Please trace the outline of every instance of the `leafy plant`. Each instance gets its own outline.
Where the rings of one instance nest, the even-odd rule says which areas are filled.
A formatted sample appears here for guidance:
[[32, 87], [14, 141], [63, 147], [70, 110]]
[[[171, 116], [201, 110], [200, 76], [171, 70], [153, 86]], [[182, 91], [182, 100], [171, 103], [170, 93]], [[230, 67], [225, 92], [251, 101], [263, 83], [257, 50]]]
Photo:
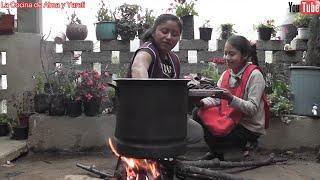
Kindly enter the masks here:
[[139, 12], [141, 8], [139, 5], [133, 4], [134, 5], [127, 4], [125, 3], [116, 9], [116, 26], [118, 33], [121, 37], [122, 40], [133, 40], [137, 34], [138, 27], [137, 23], [138, 17]]
[[12, 118], [11, 118], [6, 114], [2, 114], [4, 113], [0, 114], [0, 123], [11, 123], [13, 121]]
[[82, 24], [81, 21], [76, 14], [75, 11], [69, 16], [67, 17], [69, 18], [67, 18], [69, 22], [69, 24]]
[[211, 27], [210, 24], [210, 20], [205, 20], [204, 24], [200, 27], [205, 28], [210, 28]]
[[148, 29], [152, 27], [154, 23], [156, 17], [153, 14], [152, 16], [153, 10], [150, 10], [146, 8], [145, 10], [145, 14], [144, 16], [140, 16], [140, 14], [138, 14], [138, 33], [139, 39], [143, 33]]
[[36, 93], [43, 93], [44, 91], [44, 81], [43, 77], [41, 73], [37, 73], [37, 74], [33, 76], [33, 78], [35, 81], [35, 89]]
[[100, 8], [99, 8], [96, 16], [98, 20], [98, 22], [107, 21], [114, 21], [114, 19], [112, 11], [108, 9], [104, 1], [102, 0], [101, 0], [99, 4], [100, 6]]
[[254, 29], [257, 29], [259, 32], [259, 29], [264, 28], [271, 28], [272, 30], [272, 37], [275, 37], [276, 35], [276, 31], [277, 29], [274, 23], [276, 22], [272, 19], [268, 19], [270, 20], [267, 20], [264, 22], [259, 23], [257, 26], [254, 26]]
[[106, 81], [109, 74], [110, 73], [106, 72], [100, 73], [94, 70], [90, 71], [86, 71], [79, 73], [80, 79], [81, 77], [81, 82], [78, 82], [77, 85], [77, 92], [78, 90], [80, 96], [86, 101], [90, 101], [92, 97], [102, 98], [106, 98], [107, 94], [106, 95], [107, 85]]
[[272, 93], [267, 95], [270, 103], [270, 109], [272, 116], [276, 117], [280, 117], [284, 115], [288, 115], [288, 114], [292, 113], [293, 109], [293, 105], [289, 98], [291, 97], [291, 92], [288, 86], [288, 85], [281, 81], [277, 80], [278, 81], [273, 82], [272, 87]]
[[294, 19], [293, 24], [294, 25], [298, 28], [308, 28], [309, 26], [310, 21], [311, 23], [312, 16], [308, 15], [304, 15], [300, 13], [297, 13], [297, 14]]
[[186, 15], [191, 15], [198, 16], [198, 14], [195, 10], [195, 2], [198, 0], [190, 0], [188, 3], [187, 0], [174, 0], [174, 1], [175, 2], [170, 4], [171, 7], [167, 10], [170, 11], [175, 11], [175, 14], [179, 17], [188, 16]]
[[209, 62], [207, 67], [203, 69], [200, 71], [201, 75], [214, 80], [214, 82], [217, 82], [219, 80], [220, 76], [218, 72], [218, 70], [215, 65], [214, 63], [210, 62]]
[[220, 38], [223, 39], [228, 39], [228, 38], [236, 33], [238, 33], [234, 30], [233, 26], [235, 25], [230, 23], [224, 23], [226, 24], [221, 24], [220, 27], [221, 32], [220, 34]]

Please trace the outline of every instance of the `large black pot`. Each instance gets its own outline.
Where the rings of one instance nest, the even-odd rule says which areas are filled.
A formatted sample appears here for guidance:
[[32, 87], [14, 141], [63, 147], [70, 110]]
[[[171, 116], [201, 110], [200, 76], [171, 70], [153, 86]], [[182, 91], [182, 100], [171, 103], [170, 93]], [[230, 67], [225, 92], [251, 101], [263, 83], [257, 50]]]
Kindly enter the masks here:
[[178, 79], [128, 79], [124, 78], [116, 80], [117, 84], [117, 88], [118, 106], [116, 127], [113, 142], [118, 153], [125, 156], [140, 158], [157, 158], [174, 157], [184, 153], [185, 147], [185, 140], [187, 132], [187, 84], [188, 80]]

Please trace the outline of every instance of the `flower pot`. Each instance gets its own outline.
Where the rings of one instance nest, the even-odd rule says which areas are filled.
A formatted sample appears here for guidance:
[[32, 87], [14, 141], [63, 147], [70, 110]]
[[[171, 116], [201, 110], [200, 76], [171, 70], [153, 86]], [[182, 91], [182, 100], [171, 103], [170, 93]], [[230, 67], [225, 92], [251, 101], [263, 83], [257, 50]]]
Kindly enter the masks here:
[[96, 25], [96, 36], [97, 40], [110, 40], [117, 39], [116, 26], [115, 22], [103, 21], [102, 22], [98, 22]]
[[69, 40], [85, 40], [87, 36], [88, 32], [87, 27], [86, 25], [76, 24], [69, 24], [68, 26], [67, 24], [66, 35]]
[[49, 105], [50, 101], [49, 96], [50, 95], [42, 93], [40, 94], [36, 94], [34, 97], [34, 106], [35, 112], [40, 113], [45, 113], [48, 109], [49, 111]]
[[61, 94], [54, 94], [50, 96], [50, 102], [49, 111], [49, 115], [54, 116], [61, 116], [65, 115], [65, 95]]
[[66, 40], [66, 36], [64, 32], [58, 32], [55, 37], [54, 40], [55, 43], [58, 44], [64, 44]]
[[0, 136], [5, 136], [9, 134], [9, 127], [7, 123], [0, 123]]
[[20, 126], [27, 127], [29, 127], [29, 119], [31, 114], [29, 113], [21, 113], [17, 115], [19, 116], [18, 117]]
[[0, 35], [5, 34], [13, 34], [14, 32], [14, 15], [6, 14], [4, 15], [0, 15]]
[[306, 40], [309, 38], [309, 34], [310, 30], [309, 28], [298, 28], [298, 37], [296, 38]]
[[95, 116], [99, 114], [100, 114], [100, 108], [101, 102], [101, 98], [95, 97], [93, 97], [89, 100], [85, 100], [83, 103], [84, 110], [84, 114], [87, 116]]
[[18, 140], [23, 140], [28, 138], [28, 132], [29, 128], [28, 127], [18, 126], [17, 127], [13, 127], [12, 129], [13, 133], [11, 139]]
[[211, 40], [212, 28], [204, 28], [200, 27], [199, 29], [200, 35], [200, 39], [206, 41], [207, 41]]
[[68, 99], [67, 102], [67, 106], [66, 104], [67, 109], [67, 113], [66, 114], [71, 117], [77, 117], [81, 115], [82, 113], [82, 101], [80, 100], [74, 100]]
[[271, 35], [273, 30], [273, 28], [258, 28], [258, 39], [261, 40], [269, 40], [271, 39]]
[[185, 39], [190, 40], [194, 39], [194, 16], [192, 15], [189, 15], [181, 17], [181, 20], [183, 24], [182, 31], [182, 39]]

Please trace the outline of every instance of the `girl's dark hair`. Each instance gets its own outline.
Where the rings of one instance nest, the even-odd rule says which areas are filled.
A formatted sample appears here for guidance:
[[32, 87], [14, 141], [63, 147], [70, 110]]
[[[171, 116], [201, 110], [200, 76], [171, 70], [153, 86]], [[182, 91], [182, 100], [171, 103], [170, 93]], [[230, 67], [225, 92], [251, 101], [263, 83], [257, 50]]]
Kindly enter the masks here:
[[141, 38], [143, 42], [150, 41], [154, 40], [153, 39], [152, 35], [155, 31], [157, 27], [161, 24], [166, 23], [168, 21], [173, 21], [177, 23], [180, 30], [180, 34], [182, 31], [182, 23], [177, 16], [170, 14], [160, 14], [162, 15], [158, 16], [154, 23], [152, 27], [145, 32], [142, 36], [142, 38]]
[[234, 47], [236, 49], [240, 51], [242, 55], [249, 57], [247, 58], [251, 57], [252, 64], [259, 65], [258, 62], [257, 54], [256, 49], [256, 44], [251, 45], [250, 43], [245, 37], [237, 35], [233, 35], [227, 40], [227, 44], [228, 43]]

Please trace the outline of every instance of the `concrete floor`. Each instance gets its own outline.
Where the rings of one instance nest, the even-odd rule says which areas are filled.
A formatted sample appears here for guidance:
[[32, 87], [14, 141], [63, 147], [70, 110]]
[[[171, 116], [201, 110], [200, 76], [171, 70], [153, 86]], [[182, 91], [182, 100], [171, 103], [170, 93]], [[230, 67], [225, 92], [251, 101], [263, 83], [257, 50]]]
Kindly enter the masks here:
[[[95, 164], [97, 168], [109, 172], [113, 172], [117, 160], [116, 156], [107, 151], [103, 152], [78, 154], [38, 153], [35, 154], [30, 152], [14, 161], [9, 165], [2, 165], [0, 168], [0, 179], [3, 180], [78, 180], [92, 180], [96, 178], [86, 171], [76, 167], [77, 162], [87, 165]], [[232, 171], [236, 171], [235, 175], [247, 178], [261, 180], [313, 180], [320, 179], [320, 163], [316, 162], [317, 151], [308, 149], [297, 150], [278, 152], [274, 152], [277, 157], [289, 158], [288, 162], [284, 164], [282, 163], [261, 167], [254, 169], [241, 172], [236, 172], [240, 169], [231, 169], [223, 170], [228, 172]], [[184, 157], [193, 158], [203, 155], [207, 150], [203, 148], [193, 148], [188, 150], [188, 152]], [[260, 151], [252, 153], [250, 157], [256, 160], [266, 159], [271, 151]]]

